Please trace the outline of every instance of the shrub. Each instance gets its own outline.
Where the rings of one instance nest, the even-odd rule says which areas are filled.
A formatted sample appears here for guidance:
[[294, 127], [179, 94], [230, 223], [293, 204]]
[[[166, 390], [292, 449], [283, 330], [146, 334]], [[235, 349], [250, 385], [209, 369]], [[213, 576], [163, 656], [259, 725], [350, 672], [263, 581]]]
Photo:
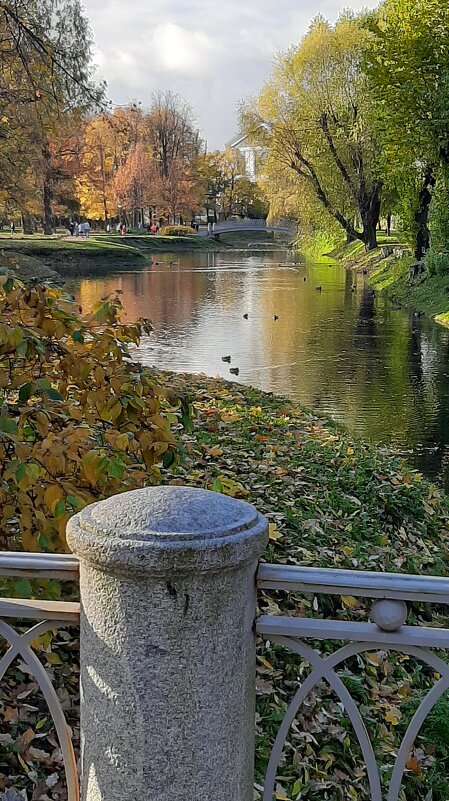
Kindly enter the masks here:
[[429, 225], [431, 236], [430, 249], [425, 259], [426, 267], [431, 275], [439, 274], [448, 272], [449, 268], [449, 254], [448, 250], [449, 232], [449, 210], [447, 201], [449, 188], [449, 173], [447, 169], [442, 169], [432, 193], [432, 199], [429, 214]]
[[449, 253], [446, 249], [440, 252], [436, 252], [432, 246], [424, 260], [425, 266], [430, 276], [431, 275], [436, 275], [448, 272], [449, 268]]
[[177, 458], [177, 441], [173, 429], [182, 417], [187, 422], [188, 408], [185, 401], [171, 396], [154, 374], [131, 360], [128, 346], [138, 344], [142, 333], [152, 328], [147, 320], [129, 326], [120, 323], [121, 304], [118, 298], [103, 299], [88, 319], [82, 317], [74, 301], [57, 290], [39, 286], [26, 288], [9, 277], [0, 289], [0, 515], [1, 548], [16, 548], [19, 543], [25, 550], [66, 550], [65, 529], [68, 518], [87, 504], [115, 493], [158, 482], [161, 464], [169, 467]]
[[196, 234], [195, 230], [189, 226], [183, 225], [167, 225], [160, 228], [159, 233], [160, 235], [171, 236], [190, 236]]

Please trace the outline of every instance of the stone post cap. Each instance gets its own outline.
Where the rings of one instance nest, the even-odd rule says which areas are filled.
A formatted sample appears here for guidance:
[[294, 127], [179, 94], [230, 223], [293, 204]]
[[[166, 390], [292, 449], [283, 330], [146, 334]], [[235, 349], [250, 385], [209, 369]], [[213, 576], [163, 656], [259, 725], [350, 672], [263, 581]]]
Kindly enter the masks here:
[[67, 539], [69, 546], [77, 556], [108, 572], [126, 572], [160, 573], [220, 570], [233, 567], [259, 558], [268, 543], [268, 522], [253, 506], [245, 502], [207, 490], [176, 486], [158, 486], [127, 492], [90, 505], [69, 520], [67, 527]]

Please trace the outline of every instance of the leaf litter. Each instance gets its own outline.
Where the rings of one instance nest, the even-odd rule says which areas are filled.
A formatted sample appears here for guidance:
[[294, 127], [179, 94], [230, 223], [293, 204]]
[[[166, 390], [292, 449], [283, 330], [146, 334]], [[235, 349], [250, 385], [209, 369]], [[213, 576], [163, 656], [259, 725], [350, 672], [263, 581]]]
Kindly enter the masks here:
[[[294, 405], [290, 401], [246, 387], [203, 376], [164, 374], [174, 388], [188, 389], [195, 418], [193, 432], [179, 431], [183, 449], [178, 465], [162, 471], [163, 482], [209, 488], [255, 504], [269, 519], [270, 537], [265, 561], [287, 564], [445, 575], [448, 569], [449, 503], [442, 491], [407, 466], [401, 458], [356, 439], [324, 417]], [[366, 767], [342, 703], [324, 683], [319, 683], [306, 699], [291, 728], [278, 772], [275, 799], [312, 799], [339, 801], [370, 798]], [[7, 674], [0, 706], [0, 796], [9, 801], [12, 790], [28, 801], [64, 801], [67, 797], [61, 753], [52, 721], [33, 677], [16, 661]], [[381, 771], [382, 782], [386, 787], [406, 724], [436, 679], [433, 670], [407, 656], [379, 649], [347, 660], [338, 672], [357, 703], [370, 734]], [[261, 799], [264, 773], [274, 739], [288, 704], [309, 671], [308, 663], [275, 645], [259, 642], [257, 668], [256, 764], [255, 799]], [[449, 732], [439, 721], [448, 719], [449, 704], [436, 708], [410, 752], [400, 801], [447, 801], [448, 797]], [[76, 757], [79, 753], [78, 631], [70, 629], [49, 634], [36, 644], [38, 654], [57, 689], [73, 733]], [[350, 596], [334, 597], [263, 591], [258, 598], [261, 613], [366, 620], [370, 602]], [[428, 624], [426, 609], [412, 607], [408, 622]], [[434, 625], [445, 625], [445, 609], [435, 612]], [[327, 642], [316, 645], [329, 654], [340, 644]]]

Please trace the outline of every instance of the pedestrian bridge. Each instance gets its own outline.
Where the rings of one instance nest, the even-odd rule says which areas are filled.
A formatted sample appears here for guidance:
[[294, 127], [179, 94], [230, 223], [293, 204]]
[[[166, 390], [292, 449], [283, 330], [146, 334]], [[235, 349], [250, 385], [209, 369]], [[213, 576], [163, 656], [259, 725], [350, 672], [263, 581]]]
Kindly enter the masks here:
[[271, 221], [268, 223], [263, 219], [238, 219], [236, 220], [228, 220], [215, 223], [210, 227], [202, 227], [199, 232], [201, 236], [210, 236], [215, 237], [221, 234], [245, 232], [258, 232], [262, 231], [280, 233], [293, 237], [297, 232], [297, 225], [292, 221]]

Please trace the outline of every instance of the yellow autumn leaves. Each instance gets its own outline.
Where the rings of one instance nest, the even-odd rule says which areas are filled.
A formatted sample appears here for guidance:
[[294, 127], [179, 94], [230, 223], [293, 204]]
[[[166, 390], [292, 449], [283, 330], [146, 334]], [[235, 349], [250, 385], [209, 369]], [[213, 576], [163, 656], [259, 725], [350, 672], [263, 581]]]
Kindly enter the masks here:
[[138, 342], [143, 332], [150, 330], [147, 323], [125, 326], [120, 324], [120, 302], [116, 299], [103, 299], [89, 319], [84, 319], [75, 304], [58, 291], [40, 286], [26, 288], [8, 279], [0, 290], [0, 491], [0, 527], [2, 547], [12, 548], [65, 550], [65, 526], [69, 517], [88, 503], [111, 494], [158, 481], [160, 464], [171, 465], [177, 458], [177, 440], [173, 429], [189, 419], [188, 403], [172, 397], [150, 372], [131, 362], [127, 344]]

